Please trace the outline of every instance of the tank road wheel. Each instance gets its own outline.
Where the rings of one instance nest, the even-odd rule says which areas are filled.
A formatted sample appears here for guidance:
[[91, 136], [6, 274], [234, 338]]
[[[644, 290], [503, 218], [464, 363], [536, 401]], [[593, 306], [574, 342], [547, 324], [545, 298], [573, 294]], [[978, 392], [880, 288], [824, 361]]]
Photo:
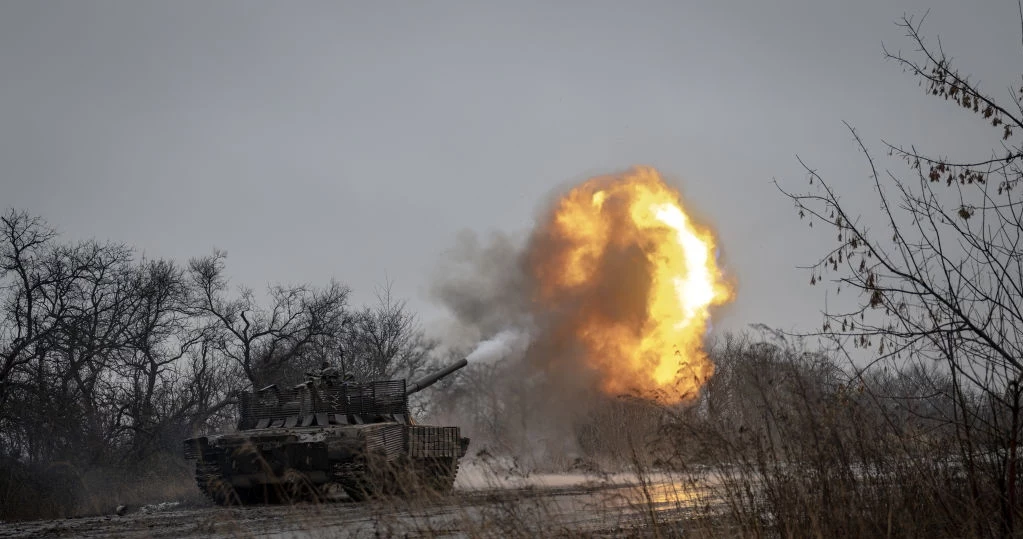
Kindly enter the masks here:
[[220, 468], [218, 464], [214, 462], [209, 462], [199, 461], [196, 465], [196, 482], [201, 491], [217, 505], [235, 505], [245, 503], [243, 492], [241, 496], [232, 485], [224, 479], [220, 472]]
[[353, 462], [344, 463], [335, 465], [334, 481], [341, 485], [346, 494], [355, 501], [362, 501], [383, 496], [403, 496], [409, 494], [409, 487], [415, 483], [410, 464], [405, 458], [391, 461], [371, 455], [369, 459], [361, 458]]
[[378, 495], [378, 489], [373, 488], [373, 483], [370, 479], [365, 464], [360, 462], [347, 462], [333, 465], [333, 478], [335, 483], [339, 484], [346, 494], [353, 500], [359, 502], [367, 500]]
[[209, 462], [198, 462], [196, 466], [196, 482], [201, 491], [217, 505], [232, 505], [269, 504], [278, 503], [280, 497], [277, 485], [258, 485], [251, 487], [235, 487], [223, 477], [218, 464]]
[[324, 496], [319, 486], [311, 481], [306, 474], [298, 470], [291, 468], [287, 468], [284, 472], [282, 477], [283, 481], [278, 487], [281, 500], [282, 503], [295, 503], [303, 501], [309, 501], [317, 503], [324, 501]]

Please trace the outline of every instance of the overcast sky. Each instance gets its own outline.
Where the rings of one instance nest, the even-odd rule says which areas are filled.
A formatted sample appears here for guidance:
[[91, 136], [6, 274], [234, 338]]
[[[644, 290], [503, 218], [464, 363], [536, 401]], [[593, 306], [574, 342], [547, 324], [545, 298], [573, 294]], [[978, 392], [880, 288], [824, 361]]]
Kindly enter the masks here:
[[460, 231], [524, 233], [553, 188], [641, 163], [655, 166], [682, 186], [686, 201], [717, 230], [728, 270], [739, 280], [739, 298], [716, 326], [737, 328], [754, 321], [789, 328], [818, 324], [822, 298], [796, 266], [810, 262], [834, 238], [805, 228], [770, 180], [801, 189], [805, 184], [797, 153], [844, 188], [848, 202], [860, 203], [868, 172], [841, 121], [851, 122], [881, 155], [880, 138], [946, 153], [963, 148], [990, 148], [997, 136], [951, 106], [923, 95], [915, 80], [881, 57], [881, 45], [911, 49], [894, 20], [930, 9], [924, 33], [941, 38], [946, 51], [998, 96], [1019, 80], [1022, 54], [1018, 5], [1009, 1], [689, 2], [431, 2], [79, 1], [8, 0], [0, 5], [0, 205], [40, 214], [70, 238], [95, 238], [132, 244], [150, 255], [182, 260], [223, 247], [234, 283], [260, 287], [271, 281], [324, 283], [333, 276], [353, 287], [357, 302], [367, 301], [386, 275], [428, 322], [441, 315], [429, 298], [430, 275]]

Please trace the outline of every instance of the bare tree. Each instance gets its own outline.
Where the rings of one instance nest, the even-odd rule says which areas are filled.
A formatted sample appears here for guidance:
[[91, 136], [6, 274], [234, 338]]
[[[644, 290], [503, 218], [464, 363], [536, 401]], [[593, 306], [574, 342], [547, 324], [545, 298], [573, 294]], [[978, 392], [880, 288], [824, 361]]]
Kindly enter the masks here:
[[211, 333], [191, 320], [188, 313], [189, 285], [184, 270], [172, 262], [164, 260], [144, 261], [133, 268], [130, 283], [136, 305], [126, 339], [127, 347], [113, 367], [114, 375], [115, 436], [127, 435], [130, 456], [139, 462], [150, 454], [177, 445], [169, 438], [186, 436], [199, 423], [216, 414], [230, 403], [230, 396], [223, 390], [205, 391], [210, 388], [227, 386], [222, 369], [210, 368]]
[[350, 323], [343, 334], [341, 345], [343, 368], [346, 373], [363, 380], [377, 379], [408, 378], [420, 375], [428, 365], [437, 343], [426, 336], [416, 316], [407, 306], [406, 301], [395, 299], [390, 281], [376, 291], [377, 305], [366, 307], [352, 315]]
[[336, 336], [344, 325], [349, 288], [334, 281], [321, 290], [305, 286], [271, 286], [268, 290], [270, 306], [264, 309], [260, 307], [251, 289], [241, 288], [239, 296], [232, 298], [228, 296], [228, 282], [224, 274], [226, 253], [217, 250], [213, 255], [190, 260], [189, 270], [195, 290], [192, 305], [192, 313], [210, 320], [210, 329], [219, 335], [215, 341], [218, 351], [237, 365], [251, 384], [257, 387], [271, 380], [278, 371], [303, 358], [319, 340]]
[[793, 200], [800, 217], [829, 225], [838, 236], [835, 246], [809, 267], [811, 285], [829, 281], [837, 294], [846, 291], [847, 308], [830, 305], [819, 334], [870, 351], [871, 365], [924, 365], [937, 361], [945, 366], [952, 382], [943, 388], [956, 403], [951, 421], [957, 431], [959, 456], [966, 464], [973, 498], [964, 502], [977, 509], [997, 499], [1002, 536], [1014, 535], [1021, 512], [1018, 450], [1023, 422], [1020, 382], [1023, 375], [1023, 206], [1019, 192], [1023, 149], [1014, 133], [1023, 126], [1023, 88], [1011, 89], [1005, 99], [986, 92], [954, 68], [941, 47], [926, 40], [920, 32], [920, 22], [907, 17], [900, 22], [916, 52], [910, 56], [884, 51], [887, 57], [921, 80], [927, 93], [949, 101], [974, 114], [997, 131], [998, 141], [989, 156], [956, 160], [928, 155], [914, 148], [885, 143], [889, 154], [905, 160], [912, 174], [906, 177], [878, 169], [876, 160], [852, 127], [855, 142], [866, 156], [884, 227], [877, 231], [841, 198], [834, 185], [804, 163], [813, 187], [805, 193], [783, 192]]
[[130, 281], [132, 252], [123, 246], [83, 242], [72, 245], [56, 244], [55, 235], [41, 220], [13, 210], [5, 219], [5, 240], [3, 338], [0, 344], [4, 354], [0, 414], [4, 435], [1, 440], [7, 451], [41, 460], [76, 452], [102, 455], [110, 440], [112, 395], [118, 356], [128, 347], [127, 335], [137, 308]]
[[46, 253], [56, 234], [39, 219], [24, 212], [10, 210], [0, 221], [3, 242], [0, 246], [0, 288], [6, 295], [0, 332], [0, 413], [10, 394], [15, 370], [31, 361], [41, 353], [45, 341], [59, 326], [66, 313], [65, 306], [56, 299], [70, 275], [71, 268], [49, 266], [43, 263]]

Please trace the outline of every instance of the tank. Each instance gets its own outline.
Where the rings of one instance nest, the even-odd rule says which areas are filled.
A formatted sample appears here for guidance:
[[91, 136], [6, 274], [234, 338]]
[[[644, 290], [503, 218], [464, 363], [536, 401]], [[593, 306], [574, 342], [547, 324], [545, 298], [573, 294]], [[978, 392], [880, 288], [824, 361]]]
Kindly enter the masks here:
[[419, 425], [409, 414], [408, 397], [467, 365], [464, 359], [409, 384], [404, 380], [357, 382], [343, 380], [333, 372], [307, 373], [307, 381], [291, 388], [279, 388], [274, 385], [240, 395], [238, 431], [190, 438], [184, 441], [185, 458], [196, 461], [195, 473], [198, 487], [217, 504], [283, 503], [299, 500], [318, 500], [334, 496], [339, 489], [357, 501], [380, 495], [406, 495], [449, 492], [453, 486], [460, 458], [466, 454], [470, 439], [462, 436], [458, 426]]

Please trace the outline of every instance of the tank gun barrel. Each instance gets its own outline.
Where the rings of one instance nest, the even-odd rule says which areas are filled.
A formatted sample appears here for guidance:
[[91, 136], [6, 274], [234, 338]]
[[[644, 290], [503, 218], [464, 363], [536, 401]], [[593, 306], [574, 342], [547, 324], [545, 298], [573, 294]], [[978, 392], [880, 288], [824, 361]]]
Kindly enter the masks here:
[[423, 377], [409, 384], [406, 389], [406, 395], [410, 395], [414, 393], [422, 390], [432, 385], [441, 379], [460, 369], [465, 367], [469, 362], [464, 358], [459, 361], [452, 364], [438, 371]]

